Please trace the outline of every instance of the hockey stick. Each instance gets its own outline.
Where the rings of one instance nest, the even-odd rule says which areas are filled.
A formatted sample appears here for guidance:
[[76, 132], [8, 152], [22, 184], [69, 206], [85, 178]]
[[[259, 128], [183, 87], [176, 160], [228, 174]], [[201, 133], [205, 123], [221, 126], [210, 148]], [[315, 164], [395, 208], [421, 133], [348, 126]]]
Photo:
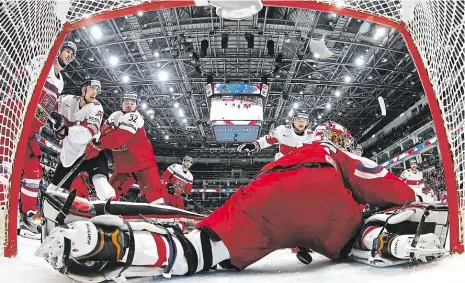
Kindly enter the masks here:
[[192, 199], [190, 199], [186, 197], [183, 197], [181, 194], [181, 198], [187, 202], [192, 204], [197, 207], [209, 213], [213, 213], [213, 211], [206, 208], [195, 203], [196, 202]]
[[84, 153], [84, 155], [80, 157], [72, 167], [69, 172], [65, 175], [56, 187], [58, 189], [60, 189], [63, 184], [71, 177], [76, 170], [86, 159], [86, 155]]

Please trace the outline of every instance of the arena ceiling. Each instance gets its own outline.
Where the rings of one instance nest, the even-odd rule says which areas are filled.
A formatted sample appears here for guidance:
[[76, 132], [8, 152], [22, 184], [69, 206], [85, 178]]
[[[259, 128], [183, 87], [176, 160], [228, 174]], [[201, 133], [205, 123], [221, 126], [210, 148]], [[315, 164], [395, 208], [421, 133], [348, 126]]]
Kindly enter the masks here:
[[[103, 22], [72, 32], [67, 39], [76, 43], [79, 49], [76, 60], [64, 70], [66, 83], [64, 93], [77, 93], [80, 82], [90, 76], [102, 81], [102, 93], [98, 99], [102, 102], [107, 115], [120, 109], [121, 94], [129, 90], [139, 94], [142, 101], [140, 112], [146, 117], [146, 130], [158, 154], [180, 155], [194, 150], [200, 155], [230, 154], [238, 145], [216, 143], [210, 128], [205, 92], [207, 76], [212, 75], [214, 82], [260, 82], [265, 75], [270, 86], [270, 94], [265, 107], [265, 124], [262, 130], [262, 135], [268, 132], [272, 123], [278, 124], [285, 123], [295, 107], [307, 109], [311, 115], [311, 125], [330, 119], [347, 126], [358, 140], [362, 141], [397, 117], [423, 96], [423, 90], [414, 65], [401, 35], [394, 30], [348, 17], [308, 10], [287, 8], [266, 7], [254, 17], [238, 21], [225, 20], [217, 17], [212, 7], [188, 7], [139, 13]], [[378, 102], [379, 95], [384, 98], [387, 108], [387, 116], [383, 117]], [[272, 155], [273, 151], [265, 151], [264, 155]]]

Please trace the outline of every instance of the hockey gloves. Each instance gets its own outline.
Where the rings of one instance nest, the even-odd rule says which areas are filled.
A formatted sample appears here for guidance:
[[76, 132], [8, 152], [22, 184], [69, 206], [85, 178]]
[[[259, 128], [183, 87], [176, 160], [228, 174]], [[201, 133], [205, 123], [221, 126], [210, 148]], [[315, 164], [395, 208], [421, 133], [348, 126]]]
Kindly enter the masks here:
[[166, 185], [167, 190], [168, 194], [173, 195], [175, 194], [175, 189], [174, 185], [169, 182]]
[[239, 147], [237, 149], [238, 152], [242, 153], [246, 153], [250, 154], [257, 153], [260, 151], [260, 147], [258, 143], [256, 142], [252, 142], [250, 143], [246, 143], [239, 145]]
[[57, 112], [51, 112], [50, 117], [50, 119], [48, 119], [48, 123], [50, 127], [55, 133], [56, 138], [60, 140], [64, 139], [64, 137], [66, 137], [68, 129], [65, 125], [65, 122], [62, 115]]
[[85, 152], [86, 156], [86, 160], [88, 160], [94, 158], [98, 156], [100, 152], [103, 148], [99, 147], [95, 139], [94, 140], [88, 143]]
[[101, 127], [100, 131], [102, 136], [105, 136], [110, 134], [117, 128], [112, 124], [108, 124], [104, 123]]

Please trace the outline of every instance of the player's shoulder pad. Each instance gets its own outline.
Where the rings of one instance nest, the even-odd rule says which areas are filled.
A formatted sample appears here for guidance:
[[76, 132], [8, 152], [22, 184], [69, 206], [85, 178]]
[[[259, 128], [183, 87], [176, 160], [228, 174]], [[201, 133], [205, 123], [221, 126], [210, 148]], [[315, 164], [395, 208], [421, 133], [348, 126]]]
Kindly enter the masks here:
[[98, 100], [94, 100], [93, 103], [94, 105], [101, 106], [101, 104]]

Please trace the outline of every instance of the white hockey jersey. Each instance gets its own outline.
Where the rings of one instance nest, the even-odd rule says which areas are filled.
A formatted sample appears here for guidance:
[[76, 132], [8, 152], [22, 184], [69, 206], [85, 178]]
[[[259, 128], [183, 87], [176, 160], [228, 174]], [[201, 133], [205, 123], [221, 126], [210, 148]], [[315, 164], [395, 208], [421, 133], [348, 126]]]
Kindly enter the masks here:
[[63, 140], [63, 144], [60, 156], [60, 159], [64, 167], [69, 167], [80, 157], [84, 154], [86, 146], [93, 138], [98, 139], [100, 135], [99, 131], [103, 116], [104, 111], [100, 103], [95, 99], [93, 103], [89, 103], [80, 108], [79, 104], [80, 96], [68, 95], [59, 97], [59, 102], [58, 113], [62, 115], [65, 120], [65, 125], [69, 127], [68, 135]]
[[418, 170], [414, 173], [413, 170], [409, 168], [409, 169], [404, 170], [400, 177], [401, 181], [402, 180], [409, 186], [417, 193], [423, 193], [422, 191], [424, 187], [424, 181], [422, 172]]
[[144, 118], [137, 110], [129, 113], [124, 113], [121, 111], [117, 111], [111, 114], [105, 123], [109, 125], [113, 125], [117, 128], [123, 129], [128, 131], [134, 134], [140, 129], [144, 127]]
[[193, 176], [189, 170], [185, 171], [183, 170], [183, 166], [180, 164], [171, 164], [166, 170], [163, 174], [162, 177], [163, 184], [171, 183], [176, 189], [177, 191], [181, 191], [187, 194], [191, 194], [193, 183]]
[[262, 149], [269, 147], [275, 144], [279, 144], [279, 152], [275, 156], [275, 160], [277, 160], [283, 156], [291, 152], [297, 148], [301, 147], [305, 144], [309, 144], [314, 141], [313, 132], [310, 130], [306, 129], [302, 135], [296, 134], [292, 125], [288, 124], [289, 125], [281, 125], [270, 131], [270, 133], [258, 139], [257, 141]]

